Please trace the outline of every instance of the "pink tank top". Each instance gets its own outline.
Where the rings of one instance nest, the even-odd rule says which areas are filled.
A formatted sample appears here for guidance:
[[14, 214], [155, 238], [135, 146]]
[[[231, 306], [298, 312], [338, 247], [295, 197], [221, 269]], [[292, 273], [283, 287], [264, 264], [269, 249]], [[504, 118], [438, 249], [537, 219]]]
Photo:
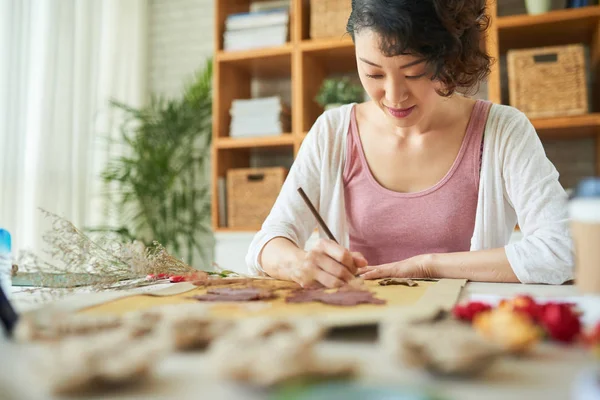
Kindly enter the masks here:
[[346, 212], [349, 228], [350, 250], [361, 252], [372, 266], [398, 261], [422, 254], [469, 251], [475, 222], [478, 194], [483, 137], [483, 133], [491, 103], [486, 101], [478, 100], [474, 107], [458, 154], [450, 170], [437, 184], [423, 191], [411, 193], [396, 192], [380, 186], [371, 173], [362, 146], [357, 127], [355, 112], [353, 107], [347, 142], [346, 162], [343, 175]]

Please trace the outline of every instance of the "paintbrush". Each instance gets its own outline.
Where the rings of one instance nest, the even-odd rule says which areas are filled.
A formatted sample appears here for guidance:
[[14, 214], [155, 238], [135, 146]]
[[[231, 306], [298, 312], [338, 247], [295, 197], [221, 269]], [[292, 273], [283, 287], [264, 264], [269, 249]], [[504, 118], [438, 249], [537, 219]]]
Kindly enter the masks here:
[[321, 227], [328, 237], [331, 240], [338, 244], [339, 243], [335, 238], [316, 209], [313, 205], [308, 197], [302, 188], [297, 188], [298, 191], [312, 213], [316, 219], [320, 227]]

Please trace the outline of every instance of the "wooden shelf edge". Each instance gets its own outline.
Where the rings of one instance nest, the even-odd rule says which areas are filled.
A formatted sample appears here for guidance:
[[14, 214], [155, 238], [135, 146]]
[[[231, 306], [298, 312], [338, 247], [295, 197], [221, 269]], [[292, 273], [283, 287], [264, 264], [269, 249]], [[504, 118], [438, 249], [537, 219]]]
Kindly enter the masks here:
[[499, 30], [507, 30], [513, 28], [520, 28], [533, 25], [545, 24], [549, 24], [557, 22], [563, 22], [566, 20], [574, 20], [600, 17], [600, 5], [593, 5], [591, 6], [577, 8], [554, 10], [543, 14], [535, 15], [529, 15], [527, 14], [498, 17], [496, 23]]
[[231, 51], [225, 51], [221, 50], [216, 53], [215, 59], [219, 62], [226, 62], [242, 60], [248, 60], [268, 57], [285, 56], [290, 55], [291, 57], [293, 46], [290, 42], [282, 46], [260, 48], [247, 50]]
[[600, 113], [592, 113], [583, 115], [573, 116], [542, 118], [530, 119], [536, 129], [541, 131], [546, 130], [571, 129], [584, 128], [592, 128], [596, 127], [600, 128]]
[[309, 39], [301, 41], [299, 46], [302, 51], [307, 52], [328, 50], [336, 48], [345, 48], [354, 46], [354, 45], [350, 37], [345, 37], [343, 38], [321, 39]]
[[295, 135], [286, 133], [281, 135], [275, 136], [240, 138], [220, 137], [215, 142], [215, 147], [218, 149], [243, 148], [268, 147], [287, 146], [292, 146], [295, 142]]

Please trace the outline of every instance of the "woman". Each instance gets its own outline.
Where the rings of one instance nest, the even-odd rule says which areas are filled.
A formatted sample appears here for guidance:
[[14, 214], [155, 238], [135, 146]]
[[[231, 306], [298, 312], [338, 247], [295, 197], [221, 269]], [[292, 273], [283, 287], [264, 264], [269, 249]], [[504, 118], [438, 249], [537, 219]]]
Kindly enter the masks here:
[[[569, 235], [566, 205], [567, 195], [559, 183], [557, 171], [549, 160], [527, 116], [512, 107], [474, 100], [456, 93], [457, 89], [474, 89], [489, 72], [491, 59], [479, 47], [488, 24], [484, 0], [353, 0], [347, 30], [354, 40], [359, 77], [371, 100], [330, 110], [320, 116], [305, 139], [273, 209], [250, 245], [246, 261], [251, 272], [295, 281], [304, 286], [316, 284], [337, 288], [357, 276], [367, 279], [390, 277], [464, 278], [476, 281], [560, 284], [572, 278], [572, 243]], [[317, 223], [296, 189], [303, 188], [340, 244], [323, 238], [310, 252], [302, 249]], [[523, 237], [520, 242], [508, 243], [518, 221]]]

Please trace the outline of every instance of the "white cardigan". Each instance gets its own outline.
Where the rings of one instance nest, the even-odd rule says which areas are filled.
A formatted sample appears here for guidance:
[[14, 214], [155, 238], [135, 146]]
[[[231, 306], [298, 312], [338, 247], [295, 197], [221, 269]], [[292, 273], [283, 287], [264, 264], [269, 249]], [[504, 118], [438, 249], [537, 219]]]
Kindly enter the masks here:
[[[548, 159], [534, 128], [526, 116], [515, 108], [494, 104], [491, 108], [485, 128], [483, 158], [474, 231], [471, 241], [471, 251], [504, 247], [510, 264], [519, 280], [524, 283], [560, 284], [573, 278], [573, 248], [568, 225], [567, 195], [558, 180], [558, 172]], [[302, 249], [318, 224], [296, 189], [302, 187], [317, 209], [336, 239], [345, 247], [350, 247], [344, 200], [343, 175], [346, 140], [353, 103], [322, 113], [303, 142], [274, 206], [250, 245], [246, 258], [250, 274], [265, 275], [257, 258], [267, 242], [276, 237], [286, 237]], [[517, 222], [523, 234], [523, 240], [508, 244]], [[319, 237], [327, 236], [319, 227]]]

